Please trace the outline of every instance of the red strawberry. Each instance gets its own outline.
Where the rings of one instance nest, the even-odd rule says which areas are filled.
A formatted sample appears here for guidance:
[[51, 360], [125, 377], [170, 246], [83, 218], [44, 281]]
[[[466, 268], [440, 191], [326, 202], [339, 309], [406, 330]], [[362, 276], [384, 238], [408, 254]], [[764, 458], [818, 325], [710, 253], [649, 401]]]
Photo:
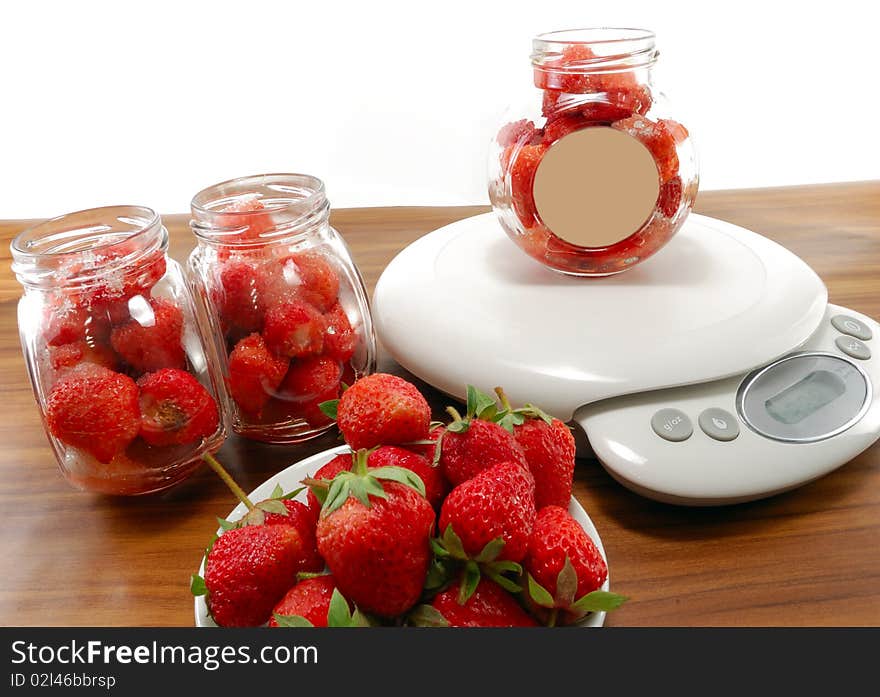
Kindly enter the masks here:
[[658, 198], [658, 207], [665, 217], [672, 218], [676, 213], [681, 203], [683, 191], [682, 188], [682, 181], [680, 177], [676, 176], [662, 184]]
[[294, 358], [317, 354], [322, 351], [325, 326], [323, 315], [312, 305], [303, 301], [290, 298], [270, 308], [264, 316], [263, 336], [268, 347], [276, 354]]
[[108, 463], [134, 440], [140, 429], [140, 413], [138, 405], [138, 387], [130, 377], [90, 363], [83, 363], [67, 371], [53, 387], [47, 398], [46, 419], [50, 433], [66, 444], [86, 451], [103, 463]]
[[313, 627], [327, 627], [331, 598], [336, 587], [333, 577], [329, 574], [301, 580], [292, 588], [288, 592], [273, 610], [272, 617], [269, 621], [269, 627], [280, 627], [276, 617], [281, 616], [282, 618], [297, 617], [305, 618]]
[[680, 136], [682, 126], [676, 122], [662, 119], [656, 122], [645, 117], [636, 115], [613, 123], [611, 127], [625, 132], [644, 144], [654, 157], [662, 181], [668, 181], [677, 175], [679, 164], [676, 148], [676, 136]]
[[589, 595], [601, 588], [607, 577], [607, 566], [597, 547], [578, 522], [563, 507], [547, 506], [538, 512], [528, 544], [528, 551], [522, 567], [529, 580], [527, 597], [535, 610], [547, 616], [550, 624], [566, 624], [579, 620], [591, 611], [614, 609], [624, 601], [623, 597], [608, 593]]
[[141, 417], [140, 437], [150, 445], [159, 446], [180, 445], [198, 441], [215, 433], [219, 425], [218, 409], [214, 398], [194, 376], [183, 370], [168, 368], [143, 375], [137, 382], [140, 391], [139, 402]]
[[[336, 456], [317, 470], [312, 476], [313, 479], [326, 481], [328, 485], [330, 481], [340, 472], [345, 471], [350, 471], [353, 464], [352, 453], [345, 453]], [[307, 493], [307, 505], [311, 514], [316, 522], [320, 514], [322, 503], [316, 496], [311, 487]]]
[[252, 196], [241, 197], [223, 209], [223, 215], [218, 216], [216, 223], [217, 226], [236, 230], [236, 235], [242, 239], [249, 240], [255, 240], [262, 234], [272, 229], [274, 223], [270, 213], [259, 199]]
[[352, 449], [370, 448], [382, 444], [389, 445], [400, 444], [425, 439], [428, 433], [431, 416], [429, 404], [415, 386], [400, 377], [382, 373], [376, 373], [360, 379], [344, 392], [338, 403], [337, 420], [341, 433]]
[[52, 368], [58, 371], [73, 367], [81, 363], [92, 363], [113, 370], [117, 369], [119, 361], [114, 351], [104, 344], [92, 344], [85, 340], [78, 340], [70, 343], [49, 347], [49, 357]]
[[487, 578], [482, 578], [470, 598], [463, 604], [459, 603], [457, 584], [436, 595], [430, 604], [444, 619], [447, 626], [456, 627], [534, 627], [539, 625], [519, 604], [514, 597], [495, 582]]
[[229, 387], [231, 395], [243, 412], [252, 416], [258, 416], [267, 402], [282, 382], [288, 369], [289, 361], [285, 358], [276, 357], [268, 349], [261, 335], [253, 334], [238, 342], [229, 356]]
[[525, 144], [529, 143], [534, 139], [540, 139], [540, 135], [535, 127], [533, 122], [529, 120], [523, 119], [518, 121], [507, 124], [500, 129], [496, 137], [496, 142], [503, 148], [519, 143]]
[[533, 195], [533, 188], [534, 178], [538, 167], [546, 151], [546, 146], [542, 144], [526, 145], [518, 149], [514, 145], [512, 150], [506, 157], [513, 158], [510, 170], [510, 181], [512, 205], [517, 215], [524, 226], [528, 228], [532, 227], [539, 219]]
[[425, 440], [431, 442], [428, 444], [410, 444], [405, 447], [410, 450], [422, 456], [431, 464], [435, 464], [435, 457], [437, 457], [436, 448], [436, 444], [442, 437], [446, 430], [445, 424], [435, 424], [430, 430]]
[[326, 329], [324, 337], [324, 353], [343, 363], [351, 359], [356, 349], [358, 338], [342, 306], [337, 301], [324, 316]]
[[238, 522], [238, 526], [247, 525], [292, 525], [302, 537], [303, 547], [300, 570], [308, 572], [318, 572], [324, 569], [324, 562], [317, 551], [316, 530], [316, 519], [307, 505], [299, 501], [291, 499], [280, 499], [280, 492], [278, 497], [274, 497], [258, 503]]
[[277, 392], [277, 397], [285, 411], [291, 415], [303, 418], [310, 426], [320, 426], [332, 422], [319, 408], [320, 403], [338, 398], [342, 373], [342, 366], [336, 359], [325, 356], [318, 356], [293, 360], [287, 373]]
[[505, 412], [511, 414], [515, 439], [524, 452], [529, 469], [535, 480], [535, 503], [538, 510], [550, 504], [567, 508], [571, 497], [576, 449], [574, 438], [569, 428], [561, 421], [552, 417], [530, 403], [515, 411], [511, 406], [502, 388], [495, 388]]
[[111, 327], [106, 317], [100, 317], [89, 312], [88, 308], [78, 305], [68, 297], [59, 295], [52, 300], [45, 309], [42, 332], [47, 344], [51, 346], [58, 346], [82, 340], [92, 345], [104, 344], [109, 341]]
[[339, 278], [328, 258], [318, 251], [305, 251], [292, 254], [281, 260], [282, 275], [285, 283], [296, 295], [312, 305], [322, 312], [328, 311], [337, 301], [339, 290]]
[[477, 558], [489, 544], [501, 537], [504, 547], [488, 561], [501, 560], [520, 562], [526, 554], [529, 538], [536, 515], [534, 501], [534, 481], [530, 473], [519, 464], [506, 462], [494, 465], [454, 488], [443, 502], [440, 513], [439, 528], [445, 538], [449, 527], [458, 536], [465, 555], [470, 558]]
[[[317, 527], [318, 548], [343, 595], [364, 611], [387, 617], [394, 617], [407, 611], [415, 604], [421, 594], [431, 558], [430, 540], [435, 514], [425, 497], [415, 488], [421, 484], [408, 470], [401, 468], [384, 468], [367, 470], [366, 451], [359, 451], [353, 472], [342, 472], [332, 481]], [[384, 499], [375, 494], [380, 490], [384, 492]], [[406, 482], [390, 481], [387, 477]]]
[[303, 542], [294, 526], [278, 525], [238, 527], [224, 532], [214, 543], [206, 558], [204, 584], [207, 591], [207, 606], [214, 620], [218, 625], [230, 627], [260, 626], [269, 620], [273, 609], [296, 580], [296, 574], [301, 570]]
[[258, 331], [262, 328], [264, 307], [259, 289], [259, 279], [263, 271], [262, 267], [251, 260], [234, 257], [219, 267], [217, 279], [219, 285], [214, 296], [216, 306], [226, 333], [238, 332], [246, 335]]
[[425, 487], [425, 496], [436, 510], [442, 501], [448, 487], [439, 470], [423, 457], [407, 449], [394, 446], [382, 446], [371, 452], [368, 458], [368, 466], [372, 468], [391, 466], [403, 467], [415, 473], [422, 481]]
[[169, 300], [154, 299], [149, 304], [145, 304], [143, 316], [139, 314], [113, 329], [111, 335], [111, 343], [115, 351], [134, 369], [141, 372], [149, 372], [164, 368], [185, 368], [186, 358], [182, 342], [183, 316], [181, 310]]
[[[439, 465], [446, 479], [454, 486], [458, 485], [474, 477], [479, 473], [500, 462], [513, 462], [525, 469], [527, 465], [525, 455], [513, 435], [499, 424], [481, 419], [472, 417], [465, 420], [458, 420], [449, 426], [441, 441], [441, 450]], [[462, 422], [468, 424], [464, 430], [456, 430]]]

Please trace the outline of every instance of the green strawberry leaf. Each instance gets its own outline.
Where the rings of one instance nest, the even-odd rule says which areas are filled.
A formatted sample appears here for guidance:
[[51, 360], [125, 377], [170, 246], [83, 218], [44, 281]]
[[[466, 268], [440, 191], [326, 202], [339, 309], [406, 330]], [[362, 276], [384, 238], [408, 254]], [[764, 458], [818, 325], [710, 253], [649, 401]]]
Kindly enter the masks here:
[[566, 555], [563, 567], [560, 571], [557, 577], [556, 588], [556, 606], [565, 608], [570, 607], [574, 602], [578, 585], [578, 581], [577, 574], [572, 564], [568, 555]]
[[529, 572], [527, 575], [527, 585], [529, 597], [541, 607], [550, 608], [554, 607], [554, 602], [553, 598], [547, 590], [536, 581]]
[[515, 410], [516, 413], [524, 417], [535, 419], [540, 419], [549, 425], [552, 425], [553, 421], [553, 417], [535, 405], [527, 402], [522, 408]]
[[576, 612], [588, 612], [611, 611], [615, 610], [628, 600], [626, 596], [606, 591], [597, 590], [589, 593], [583, 596], [570, 606], [570, 610]]
[[349, 626], [352, 627], [371, 627], [373, 624], [368, 617], [364, 614], [356, 607], [352, 614]]
[[338, 399], [321, 402], [318, 406], [323, 414], [334, 421], [336, 421], [338, 416], [338, 409], [339, 399]]
[[464, 433], [468, 430], [469, 426], [469, 422], [464, 420], [457, 420], [459, 421], [454, 421], [447, 426], [446, 431], [454, 433]]
[[522, 587], [518, 584], [505, 576], [499, 574], [487, 573], [488, 577], [510, 593], [519, 593], [522, 591]]
[[334, 589], [331, 598], [328, 611], [327, 623], [328, 627], [345, 627], [349, 625], [351, 619], [351, 615], [347, 601], [338, 589]]
[[303, 486], [296, 489], [286, 494], [283, 494], [278, 497], [281, 500], [289, 500], [293, 499], [297, 496], [308, 487]]
[[[434, 558], [429, 567], [424, 586], [423, 587], [429, 594], [442, 588], [447, 585], [451, 578], [453, 570], [453, 564], [446, 559], [442, 558]], [[432, 540], [432, 548], [436, 542]], [[445, 549], [441, 557], [446, 555]]]
[[503, 537], [499, 536], [487, 543], [481, 551], [473, 560], [479, 563], [482, 563], [495, 561], [503, 550], [505, 543]]
[[219, 526], [224, 532], [238, 527], [238, 522], [233, 522], [222, 518], [216, 517]]
[[255, 508], [256, 508], [267, 513], [272, 513], [286, 516], [290, 514], [283, 502], [276, 498], [272, 498], [255, 504]]
[[268, 498], [271, 499], [278, 499], [282, 497], [284, 492], [280, 485], [276, 483], [275, 487], [273, 489]]
[[443, 439], [446, 432], [445, 428], [435, 441], [433, 458], [431, 463], [433, 467], [437, 467], [441, 458], [441, 452]]
[[515, 412], [504, 412], [496, 421], [500, 426], [512, 434], [514, 433], [514, 427], [523, 424], [525, 421], [525, 417]]
[[466, 604], [473, 594], [479, 584], [481, 578], [481, 574], [478, 565], [472, 561], [468, 561], [465, 565], [460, 586], [457, 600], [460, 605]]
[[387, 466], [370, 470], [368, 478], [380, 479], [398, 482], [414, 489], [424, 497], [426, 492], [422, 479], [414, 472], [406, 468], [395, 466]]
[[314, 627], [312, 623], [304, 617], [296, 615], [281, 615], [273, 612], [273, 616], [279, 627], [295, 628]]
[[193, 596], [197, 597], [206, 595], [208, 591], [204, 578], [197, 574], [193, 574], [191, 577], [191, 581], [190, 590]]
[[441, 613], [433, 605], [423, 604], [415, 607], [409, 614], [407, 618], [407, 623], [413, 626], [422, 627], [448, 627], [449, 623]]
[[467, 417], [471, 418], [475, 417], [487, 420], [492, 420], [497, 412], [497, 404], [495, 398], [481, 391], [472, 385], [467, 385]]
[[450, 523], [446, 528], [441, 539], [442, 544], [450, 557], [461, 560], [465, 560], [468, 558], [463, 547], [461, 540], [455, 532]]

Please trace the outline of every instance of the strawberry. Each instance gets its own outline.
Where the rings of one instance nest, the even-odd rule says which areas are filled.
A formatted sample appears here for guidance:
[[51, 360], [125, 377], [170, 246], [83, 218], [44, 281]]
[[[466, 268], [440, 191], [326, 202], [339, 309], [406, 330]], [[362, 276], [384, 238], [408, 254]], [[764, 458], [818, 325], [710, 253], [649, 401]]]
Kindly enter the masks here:
[[539, 139], [540, 135], [531, 120], [523, 119], [505, 125], [499, 131], [496, 137], [496, 142], [503, 148], [519, 143], [526, 144], [532, 142], [533, 139]]
[[119, 361], [117, 356], [112, 349], [103, 344], [91, 343], [83, 339], [56, 346], [50, 346], [48, 354], [51, 366], [54, 370], [59, 371], [76, 366], [81, 363], [92, 363], [113, 370], [117, 370]]
[[320, 426], [332, 422], [319, 408], [320, 403], [338, 398], [342, 373], [342, 366], [336, 359], [325, 356], [317, 356], [292, 360], [287, 374], [277, 390], [276, 396], [286, 413], [303, 418], [310, 426]]
[[293, 293], [322, 312], [327, 312], [336, 304], [339, 292], [339, 278], [328, 258], [318, 251], [311, 250], [292, 254], [281, 260], [281, 268], [284, 281]]
[[440, 513], [439, 526], [445, 537], [449, 528], [457, 535], [465, 555], [470, 558], [475, 558], [485, 553], [487, 546], [496, 544], [499, 537], [503, 545], [490, 561], [497, 559], [520, 562], [526, 553], [536, 514], [534, 502], [534, 481], [529, 471], [517, 463], [504, 462], [494, 465], [454, 488], [443, 502]]
[[337, 302], [323, 315], [326, 328], [324, 339], [324, 353], [329, 356], [343, 363], [349, 361], [354, 354], [358, 340], [358, 336], [352, 327], [348, 317], [341, 305]]
[[568, 624], [580, 620], [589, 612], [615, 609], [626, 599], [616, 594], [600, 591], [607, 577], [606, 562], [592, 540], [577, 521], [563, 508], [551, 505], [538, 512], [528, 544], [528, 551], [522, 565], [528, 582], [527, 600], [535, 612], [544, 617], [548, 624]]
[[658, 201], [657, 205], [660, 211], [668, 218], [674, 217], [678, 210], [681, 204], [683, 192], [682, 187], [682, 181], [679, 176], [675, 176], [662, 184], [658, 197]]
[[431, 412], [428, 403], [415, 386], [400, 377], [382, 373], [376, 373], [360, 379], [344, 392], [336, 405], [336, 420], [343, 436], [352, 449], [371, 448], [378, 445], [397, 445], [425, 439], [429, 431]]
[[534, 405], [528, 404], [522, 408], [513, 410], [502, 388], [495, 388], [504, 409], [512, 418], [514, 437], [524, 453], [528, 467], [535, 480], [535, 503], [538, 510], [548, 505], [556, 505], [567, 509], [571, 498], [576, 448], [571, 430], [561, 421], [550, 416]]
[[164, 368], [184, 368], [186, 364], [186, 357], [182, 342], [183, 316], [179, 307], [167, 300], [155, 299], [148, 303], [144, 303], [143, 312], [117, 326], [112, 330], [110, 339], [112, 347], [128, 365], [140, 372], [149, 372]]
[[251, 416], [259, 416], [263, 408], [282, 382], [288, 370], [289, 362], [287, 358], [277, 357], [269, 351], [261, 335], [255, 333], [239, 341], [230, 354], [228, 359], [229, 373], [228, 383], [231, 395], [242, 411]]
[[495, 421], [504, 418], [504, 412], [499, 410], [493, 398], [468, 384], [467, 389], [467, 412], [463, 418], [452, 406], [447, 409], [455, 420], [447, 426], [440, 443], [439, 465], [445, 477], [454, 487], [470, 479], [480, 472], [500, 462], [514, 462], [527, 469], [526, 457], [511, 431]]
[[407, 449], [394, 446], [382, 446], [370, 452], [368, 459], [368, 466], [373, 468], [393, 466], [405, 468], [417, 474], [424, 484], [426, 498], [436, 510], [439, 506], [447, 490], [447, 485], [438, 467], [433, 466], [427, 459]]
[[217, 625], [231, 627], [260, 626], [269, 620], [273, 609], [296, 580], [296, 575], [301, 569], [303, 546], [302, 538], [292, 525], [249, 525], [224, 531], [214, 543], [206, 558], [203, 587], [196, 576], [193, 583], [193, 593], [206, 592], [209, 611]]
[[443, 436], [446, 430], [446, 426], [438, 422], [432, 422], [428, 436], [424, 439], [425, 443], [411, 444], [407, 444], [406, 448], [420, 455], [436, 466], [439, 462], [439, 452], [437, 448], [437, 443]]
[[91, 314], [87, 308], [76, 304], [71, 298], [59, 294], [50, 301], [45, 309], [42, 325], [42, 332], [47, 344], [51, 346], [58, 346], [83, 340], [90, 345], [106, 344], [109, 340], [111, 328], [109, 322], [106, 317], [101, 317]]
[[510, 167], [510, 181], [512, 205], [517, 215], [524, 226], [528, 228], [533, 226], [539, 219], [533, 194], [533, 188], [534, 178], [538, 167], [546, 151], [546, 146], [542, 144], [520, 146], [513, 146], [505, 156], [512, 163]]
[[679, 162], [676, 149], [677, 139], [681, 137], [682, 126], [674, 121], [661, 119], [655, 122], [643, 116], [635, 115], [612, 124], [612, 128], [625, 132], [643, 143], [651, 153], [655, 160], [662, 182], [668, 181], [677, 175], [679, 167]]
[[410, 617], [415, 625], [423, 624], [422, 619], [429, 619], [423, 623], [435, 626], [466, 627], [534, 627], [539, 625], [519, 604], [513, 596], [492, 580], [483, 577], [465, 604], [460, 603], [457, 591], [452, 587], [437, 594], [430, 603], [433, 612], [425, 610], [425, 606], [420, 606]]
[[262, 202], [254, 196], [245, 196], [237, 199], [222, 210], [222, 215], [218, 216], [216, 226], [231, 229], [237, 237], [243, 240], [255, 240], [264, 233], [272, 229], [274, 225], [271, 215]]
[[218, 314], [221, 318], [226, 335], [237, 333], [245, 335], [262, 330], [264, 305], [259, 288], [259, 279], [264, 270], [252, 260], [235, 257], [220, 265], [217, 274], [218, 286], [213, 295]]
[[393, 617], [408, 611], [420, 597], [431, 558], [430, 536], [433, 529], [435, 513], [424, 496], [424, 487], [420, 479], [409, 470], [396, 467], [367, 468], [367, 451], [361, 450], [356, 455], [353, 471], [339, 473], [330, 484], [317, 526], [318, 548], [343, 595], [364, 611], [384, 617]]
[[149, 444], [156, 446], [182, 445], [209, 437], [217, 431], [219, 424], [218, 410], [214, 398], [196, 378], [188, 372], [172, 368], [167, 368], [143, 375], [137, 382], [140, 391], [139, 402], [141, 417], [140, 437]]
[[46, 421], [50, 433], [66, 444], [83, 450], [91, 454], [99, 461], [106, 464], [123, 451], [138, 434], [140, 427], [140, 411], [138, 405], [138, 387], [131, 378], [103, 367], [88, 363], [82, 363], [66, 372], [53, 387], [48, 395], [46, 407]]
[[264, 316], [263, 336], [267, 347], [276, 354], [293, 358], [317, 354], [322, 351], [325, 326], [323, 315], [310, 303], [293, 298], [289, 298], [270, 308]]
[[349, 604], [335, 586], [335, 581], [331, 575], [323, 575], [304, 579], [291, 589], [273, 611], [273, 616], [269, 623], [269, 627], [369, 627], [369, 620], [356, 609], [352, 612]]

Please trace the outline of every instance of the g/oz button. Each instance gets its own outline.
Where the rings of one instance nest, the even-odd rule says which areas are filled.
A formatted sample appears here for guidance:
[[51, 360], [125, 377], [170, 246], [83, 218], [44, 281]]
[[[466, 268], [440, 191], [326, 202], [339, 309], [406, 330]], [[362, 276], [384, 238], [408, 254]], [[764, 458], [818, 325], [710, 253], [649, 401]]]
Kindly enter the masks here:
[[733, 441], [739, 434], [739, 427], [735, 417], [728, 412], [719, 408], [710, 408], [703, 411], [698, 418], [698, 422], [701, 428], [707, 435], [716, 440], [723, 441]]
[[860, 321], [852, 317], [845, 315], [837, 315], [831, 319], [831, 323], [838, 331], [864, 341], [872, 339], [872, 332], [870, 328]]
[[669, 408], [665, 408], [656, 412], [651, 419], [651, 427], [658, 436], [672, 442], [680, 442], [688, 439], [693, 433], [693, 426], [688, 416], [680, 410]]

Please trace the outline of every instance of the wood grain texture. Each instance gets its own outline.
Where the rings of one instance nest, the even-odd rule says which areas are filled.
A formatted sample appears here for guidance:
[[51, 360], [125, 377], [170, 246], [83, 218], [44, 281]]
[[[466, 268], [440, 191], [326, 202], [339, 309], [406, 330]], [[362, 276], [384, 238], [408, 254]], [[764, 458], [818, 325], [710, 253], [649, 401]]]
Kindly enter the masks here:
[[[873, 447], [844, 467], [808, 486], [767, 500], [717, 509], [686, 509], [650, 502], [618, 486], [594, 460], [578, 462], [575, 493], [596, 524], [609, 556], [613, 588], [632, 600], [609, 618], [608, 625], [799, 625], [878, 626], [880, 617], [880, 447]], [[215, 516], [224, 516], [236, 503], [224, 486], [207, 468], [164, 495], [131, 499], [108, 498], [72, 490], [60, 476], [40, 424], [20, 352], [14, 310], [20, 290], [10, 271], [8, 244], [24, 221], [0, 221], [0, 445], [0, 506], [5, 520], [0, 542], [0, 624], [9, 625], [193, 625], [188, 582], [215, 527]], [[880, 316], [880, 182], [700, 194], [697, 211], [762, 232], [804, 258], [827, 283], [832, 301], [876, 317]], [[486, 209], [472, 208], [390, 208], [335, 211], [332, 220], [347, 240], [371, 290], [387, 262], [408, 243], [436, 227]], [[337, 444], [330, 434], [302, 447], [267, 446], [231, 437], [218, 454], [247, 491], [297, 459]], [[165, 217], [172, 237], [171, 254], [182, 261], [193, 244], [183, 215]], [[383, 353], [379, 369], [407, 375]], [[444, 399], [420, 383], [439, 415]]]

